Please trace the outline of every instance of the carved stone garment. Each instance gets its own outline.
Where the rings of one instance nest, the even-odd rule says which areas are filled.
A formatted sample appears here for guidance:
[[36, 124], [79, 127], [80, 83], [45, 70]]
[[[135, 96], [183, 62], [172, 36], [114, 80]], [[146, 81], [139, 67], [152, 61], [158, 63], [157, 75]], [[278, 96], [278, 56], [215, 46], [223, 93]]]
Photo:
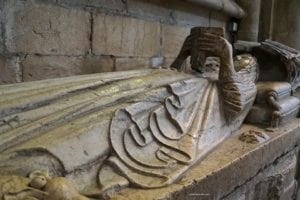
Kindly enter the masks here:
[[[226, 120], [221, 92], [223, 85], [218, 81], [196, 75], [181, 73], [171, 70], [140, 70], [138, 71], [108, 73], [26, 83], [4, 86], [0, 87], [1, 99], [0, 114], [1, 118], [0, 131], [0, 175], [11, 175], [26, 176], [34, 170], [48, 170], [51, 176], [63, 176], [73, 181], [80, 193], [89, 194], [98, 189], [108, 189], [121, 182], [103, 180], [103, 174], [108, 177], [122, 176], [123, 186], [128, 181], [131, 185], [146, 188], [161, 187], [172, 183], [177, 180], [192, 166], [199, 161], [221, 142], [240, 126], [248, 111], [245, 105], [235, 120], [231, 121]], [[242, 97], [249, 94], [241, 93]], [[237, 87], [231, 91], [236, 92]]]
[[115, 154], [108, 159], [110, 165], [114, 168], [120, 170], [122, 175], [126, 177], [133, 184], [145, 188], [152, 188], [165, 186], [172, 183], [179, 178], [192, 165], [201, 159], [204, 155], [225, 138], [234, 130], [240, 126], [245, 116], [254, 102], [256, 91], [253, 74], [249, 74], [255, 67], [255, 61], [250, 55], [247, 59], [252, 59], [250, 63], [228, 79], [224, 75], [218, 87], [218, 81], [207, 78], [196, 78], [170, 84], [167, 88], [167, 92], [159, 102], [142, 101], [117, 111], [112, 120], [110, 132], [110, 141], [114, 150]]
[[[254, 48], [253, 53], [258, 57], [259, 57], [258, 61], [263, 64], [260, 65], [266, 65], [270, 67], [269, 72], [273, 75], [268, 77], [269, 74], [264, 76], [259, 79], [262, 81], [285, 81], [290, 83], [294, 92], [300, 85], [300, 51], [287, 46], [278, 42], [270, 40], [265, 40], [267, 41], [262, 42], [260, 46], [256, 48]], [[278, 79], [278, 73], [282, 75], [284, 80]], [[276, 77], [277, 79], [270, 79]], [[266, 66], [261, 66], [264, 67]]]
[[[151, 102], [143, 101], [129, 106], [116, 112], [112, 120], [110, 134], [110, 141], [114, 150], [116, 155], [109, 158], [110, 163], [118, 167], [130, 181], [142, 187], [150, 188], [155, 187], [160, 187], [172, 183], [192, 164], [200, 158], [204, 154], [206, 150], [205, 146], [210, 143], [212, 148], [214, 142], [220, 141], [229, 134], [230, 130], [225, 128], [225, 121], [219, 105], [218, 90], [215, 82], [198, 78], [174, 83], [169, 85], [163, 99], [159, 102]], [[214, 137], [207, 130], [215, 131]], [[213, 118], [215, 123], [210, 123]], [[203, 143], [201, 146], [200, 141]]]
[[[224, 106], [224, 110], [228, 121], [233, 121], [245, 110], [249, 110], [252, 105], [252, 103], [255, 99], [256, 91], [255, 81], [257, 77], [257, 64], [255, 58], [248, 54], [244, 54], [236, 57], [235, 60], [235, 74], [230, 74], [222, 73], [222, 79], [220, 79], [221, 89]], [[239, 59], [244, 61], [246, 63], [240, 63]]]

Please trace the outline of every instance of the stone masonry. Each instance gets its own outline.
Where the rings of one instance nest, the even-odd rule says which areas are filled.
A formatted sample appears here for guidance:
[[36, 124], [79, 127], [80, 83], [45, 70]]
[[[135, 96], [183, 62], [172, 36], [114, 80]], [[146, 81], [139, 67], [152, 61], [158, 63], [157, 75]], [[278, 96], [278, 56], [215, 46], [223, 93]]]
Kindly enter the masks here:
[[156, 66], [168, 67], [179, 51], [183, 41], [193, 26], [221, 26], [225, 27], [229, 17], [224, 14], [178, 0], [173, 2], [155, 0], [150, 2], [145, 0], [101, 0], [97, 1], [83, 0], [2, 0], [0, 4], [0, 83], [3, 84], [61, 77], [73, 75], [125, 70], [151, 67], [152, 59], [159, 58], [160, 63], [156, 63]]

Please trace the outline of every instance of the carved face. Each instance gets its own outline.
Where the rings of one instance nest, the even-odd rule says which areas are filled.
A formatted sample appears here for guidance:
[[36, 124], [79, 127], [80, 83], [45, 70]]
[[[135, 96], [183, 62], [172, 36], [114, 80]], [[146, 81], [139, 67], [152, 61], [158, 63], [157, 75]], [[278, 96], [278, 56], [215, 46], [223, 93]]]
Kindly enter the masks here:
[[220, 63], [220, 59], [216, 57], [207, 57], [205, 62], [204, 65], [204, 72], [217, 72], [219, 71]]

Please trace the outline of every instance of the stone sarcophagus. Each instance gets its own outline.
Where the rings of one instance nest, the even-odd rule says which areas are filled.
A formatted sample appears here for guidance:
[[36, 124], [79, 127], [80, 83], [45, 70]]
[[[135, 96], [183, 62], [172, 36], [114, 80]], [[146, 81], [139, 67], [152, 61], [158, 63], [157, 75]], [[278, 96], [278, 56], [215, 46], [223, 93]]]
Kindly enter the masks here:
[[[203, 159], [235, 131], [239, 130], [244, 120], [252, 108], [257, 92], [255, 82], [258, 75], [258, 66], [255, 58], [250, 55], [244, 55], [233, 59], [231, 46], [221, 35], [205, 33], [201, 32], [193, 35], [198, 40], [193, 46], [193, 56], [198, 56], [197, 52], [207, 52], [220, 58], [220, 68], [211, 74], [185, 73], [167, 69], [152, 69], [122, 72], [116, 72], [40, 81], [10, 85], [0, 86], [0, 194], [2, 199], [73, 199], [104, 198], [108, 194], [126, 187], [152, 189], [165, 187], [177, 182], [196, 164]], [[266, 136], [249, 131], [251, 137], [268, 139]], [[172, 67], [179, 69], [182, 52]], [[182, 50], [188, 53], [192, 51], [188, 41]], [[299, 108], [297, 102], [294, 110]]]

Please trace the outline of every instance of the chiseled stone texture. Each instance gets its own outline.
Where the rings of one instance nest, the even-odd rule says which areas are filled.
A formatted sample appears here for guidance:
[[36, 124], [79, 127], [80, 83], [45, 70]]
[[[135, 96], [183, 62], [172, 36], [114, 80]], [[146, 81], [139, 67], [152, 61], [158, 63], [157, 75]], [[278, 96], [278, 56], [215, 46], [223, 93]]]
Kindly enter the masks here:
[[7, 84], [19, 82], [21, 81], [19, 76], [18, 67], [18, 58], [16, 57], [11, 58], [7, 58], [3, 56], [0, 55], [0, 84]]
[[[10, 0], [8, 1], [0, 1], [0, 53], [8, 57], [20, 56], [21, 58], [26, 57], [24, 62], [15, 63], [1, 72], [4, 78], [11, 82], [15, 72], [17, 81], [27, 81], [86, 73], [143, 68], [151, 66], [151, 58], [164, 57], [166, 61], [161, 66], [169, 65], [177, 55], [185, 38], [189, 33], [192, 26], [224, 26], [227, 19], [225, 15], [191, 3], [180, 0], [175, 0], [171, 3], [167, 0], [132, 0], [128, 1], [114, 0], [32, 0], [28, 1], [20, 0]], [[92, 58], [97, 60], [101, 56], [112, 56], [108, 65], [100, 64], [92, 66], [102, 66], [94, 70], [89, 67]], [[45, 69], [50, 72], [49, 76], [45, 74]], [[117, 63], [114, 63], [114, 57], [118, 58]], [[29, 69], [35, 70], [29, 73]], [[66, 72], [71, 69], [75, 71]], [[71, 63], [75, 65], [70, 67]]]
[[297, 155], [298, 149], [296, 148], [295, 150], [288, 153], [279, 158], [271, 165], [263, 169], [257, 174], [249, 180], [243, 185], [236, 188], [231, 194], [227, 196], [222, 200], [233, 200], [237, 199], [254, 200], [267, 200], [271, 199], [286, 200], [292, 200], [295, 195], [297, 182], [296, 184], [295, 176], [297, 169]]
[[7, 22], [6, 27], [6, 44], [9, 52], [54, 55], [82, 55], [89, 51], [90, 47], [89, 39], [91, 30], [90, 23], [90, 14], [84, 10], [76, 9], [70, 9], [48, 4], [32, 4], [27, 0], [24, 4], [12, 5], [8, 3], [6, 7], [7, 16], [6, 17]]
[[99, 14], [94, 17], [93, 42], [93, 53], [100, 55], [129, 56], [138, 56], [149, 57], [157, 55], [159, 53], [160, 37], [160, 27], [159, 22], [153, 22], [118, 16], [114, 16], [102, 14]]
[[[262, 144], [251, 144], [243, 142], [238, 139], [240, 134], [254, 126], [251, 125], [243, 125], [241, 129], [230, 138], [225, 141], [208, 156], [188, 171], [178, 182], [167, 187], [149, 190], [128, 188], [120, 191], [119, 193], [110, 195], [110, 199], [117, 199], [121, 198], [132, 199], [181, 199], [191, 200], [195, 199], [224, 200], [288, 200], [295, 196], [297, 191], [297, 185], [296, 180], [299, 180], [298, 168], [300, 140], [299, 129], [300, 131], [299, 118], [291, 121], [288, 125], [281, 127], [274, 132], [267, 132], [271, 139]], [[256, 126], [255, 129], [264, 132], [264, 129], [260, 129]]]
[[162, 54], [166, 57], [177, 57], [178, 54], [185, 39], [189, 34], [190, 32], [190, 28], [186, 27], [175, 26], [167, 25], [162, 25]]
[[46, 79], [53, 78], [69, 76], [74, 75], [86, 74], [114, 71], [114, 58], [109, 56], [81, 56], [77, 57], [59, 56], [40, 56], [30, 55], [32, 56], [27, 56], [23, 63], [22, 62], [23, 68], [23, 77], [24, 81], [29, 81]]
[[115, 67], [116, 71], [120, 71], [129, 70], [137, 69], [148, 68], [150, 65], [150, 59], [146, 58], [116, 58], [116, 62]]

